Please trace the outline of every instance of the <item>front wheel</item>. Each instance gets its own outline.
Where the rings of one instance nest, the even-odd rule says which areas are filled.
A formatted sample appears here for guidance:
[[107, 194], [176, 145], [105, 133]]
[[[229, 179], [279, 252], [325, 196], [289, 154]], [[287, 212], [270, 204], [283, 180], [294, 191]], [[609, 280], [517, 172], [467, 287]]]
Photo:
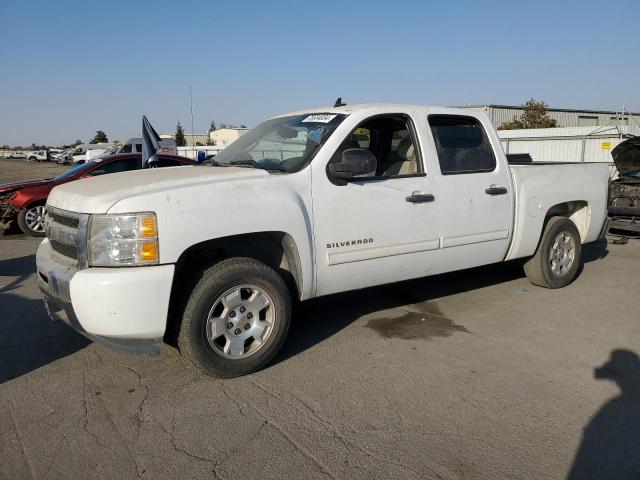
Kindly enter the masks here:
[[224, 260], [206, 270], [191, 294], [184, 312], [178, 338], [178, 346], [185, 360], [203, 373], [220, 378], [230, 378], [254, 372], [267, 364], [281, 348], [287, 335], [291, 319], [291, 297], [286, 284], [278, 273], [263, 263], [249, 258], [237, 257]]
[[547, 288], [560, 288], [566, 286], [574, 280], [577, 274], [581, 259], [581, 237], [574, 223], [565, 217], [552, 217], [546, 225], [537, 249], [533, 257], [525, 263], [524, 270], [528, 279], [532, 284]]
[[19, 211], [17, 217], [17, 223], [22, 232], [30, 236], [37, 237], [42, 237], [45, 235], [44, 226], [44, 219], [46, 212], [45, 205], [32, 205]]

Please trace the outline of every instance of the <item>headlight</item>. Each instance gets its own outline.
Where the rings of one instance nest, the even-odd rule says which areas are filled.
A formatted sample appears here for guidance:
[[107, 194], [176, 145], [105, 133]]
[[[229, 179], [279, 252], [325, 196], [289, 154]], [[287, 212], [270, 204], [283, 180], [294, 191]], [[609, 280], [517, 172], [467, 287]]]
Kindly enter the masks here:
[[89, 248], [89, 262], [91, 266], [134, 266], [159, 264], [159, 250], [157, 224], [155, 213], [150, 212], [145, 213], [114, 215], [91, 215], [88, 244]]

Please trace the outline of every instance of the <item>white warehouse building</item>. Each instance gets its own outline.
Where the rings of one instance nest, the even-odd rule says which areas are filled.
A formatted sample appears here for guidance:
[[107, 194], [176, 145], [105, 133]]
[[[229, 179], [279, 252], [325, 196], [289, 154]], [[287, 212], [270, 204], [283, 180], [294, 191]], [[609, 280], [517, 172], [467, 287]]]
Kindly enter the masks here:
[[[558, 127], [562, 128], [567, 127], [585, 127], [616, 126], [621, 127], [635, 125], [640, 127], [640, 113], [631, 113], [622, 109], [620, 111], [579, 109], [548, 108], [548, 114], [558, 122]], [[518, 117], [522, 114], [523, 106], [518, 106], [488, 104], [484, 105], [469, 105], [460, 107], [483, 111], [497, 128], [503, 123], [512, 121], [514, 117]]]
[[224, 148], [232, 143], [249, 130], [248, 128], [232, 127], [228, 128], [220, 128], [209, 132], [209, 138], [210, 142], [219, 147]]

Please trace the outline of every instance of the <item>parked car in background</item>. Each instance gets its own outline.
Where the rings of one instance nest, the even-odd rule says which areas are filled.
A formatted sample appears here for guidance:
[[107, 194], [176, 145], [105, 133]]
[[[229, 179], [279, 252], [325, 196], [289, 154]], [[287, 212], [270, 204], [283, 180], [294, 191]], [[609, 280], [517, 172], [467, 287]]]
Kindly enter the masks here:
[[[136, 153], [142, 153], [142, 138], [138, 137], [128, 139], [124, 144], [113, 145], [104, 151], [97, 154], [92, 151], [87, 151], [86, 158], [88, 160], [100, 158], [110, 155], [116, 155]], [[171, 155], [178, 155], [176, 144], [174, 139], [162, 139], [159, 144], [158, 154]]]
[[136, 138], [131, 138], [127, 140], [122, 145], [118, 147], [114, 153], [120, 154], [131, 153], [142, 153], [142, 138], [138, 137], [134, 137]]
[[41, 162], [49, 160], [48, 159], [48, 155], [47, 150], [40, 150], [36, 151], [32, 151], [28, 153], [27, 161], [37, 162]]
[[78, 164], [84, 163], [92, 158], [97, 156], [107, 151], [110, 145], [105, 143], [101, 143], [97, 144], [85, 144], [77, 146], [73, 151], [68, 158], [69, 164], [73, 165]]
[[64, 150], [59, 148], [49, 148], [48, 151], [48, 161], [56, 161], [58, 157]]
[[69, 163], [68, 158], [72, 153], [74, 151], [75, 147], [64, 150], [56, 156], [56, 163], [61, 164], [67, 164]]
[[[135, 137], [129, 139], [113, 153], [119, 154], [132, 153], [142, 153], [142, 137]], [[177, 155], [178, 153], [175, 139], [161, 139], [159, 145], [158, 154]]]
[[612, 229], [630, 232], [636, 235], [640, 234], [640, 137], [633, 137], [621, 143], [613, 149], [611, 153], [620, 177], [610, 183], [609, 200], [608, 212], [612, 219], [610, 227]]
[[9, 158], [20, 159], [25, 159], [27, 158], [27, 154], [25, 152], [19, 151], [15, 151], [11, 153], [10, 152]]
[[[0, 227], [8, 229], [15, 221], [22, 231], [31, 236], [44, 236], [44, 223], [45, 205], [50, 191], [56, 186], [76, 180], [114, 173], [141, 169], [141, 154], [129, 155], [115, 155], [77, 165], [57, 176], [52, 178], [11, 183], [0, 186]], [[177, 156], [159, 155], [156, 167], [162, 167], [196, 165], [193, 160]]]

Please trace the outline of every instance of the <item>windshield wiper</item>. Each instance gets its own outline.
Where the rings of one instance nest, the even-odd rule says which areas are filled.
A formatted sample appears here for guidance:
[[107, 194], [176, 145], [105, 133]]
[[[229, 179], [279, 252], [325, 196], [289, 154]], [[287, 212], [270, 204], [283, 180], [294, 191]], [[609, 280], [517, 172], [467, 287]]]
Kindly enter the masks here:
[[217, 160], [212, 160], [212, 166], [221, 167], [236, 167], [253, 168], [257, 168], [257, 163], [253, 160], [244, 160], [234, 161], [222, 163], [215, 161]]
[[289, 172], [286, 168], [276, 165], [264, 166], [254, 160], [239, 160], [228, 162], [223, 163], [219, 163], [214, 160], [212, 162], [212, 166], [231, 167], [236, 167], [251, 168], [262, 169], [268, 171]]
[[287, 173], [290, 171], [284, 167], [278, 166], [260, 167], [260, 166], [257, 168], [261, 168], [268, 171], [272, 171], [283, 172]]
[[258, 168], [258, 163], [254, 160], [235, 160], [237, 161], [232, 161], [228, 163], [228, 164], [232, 166], [247, 167], [254, 168]]

